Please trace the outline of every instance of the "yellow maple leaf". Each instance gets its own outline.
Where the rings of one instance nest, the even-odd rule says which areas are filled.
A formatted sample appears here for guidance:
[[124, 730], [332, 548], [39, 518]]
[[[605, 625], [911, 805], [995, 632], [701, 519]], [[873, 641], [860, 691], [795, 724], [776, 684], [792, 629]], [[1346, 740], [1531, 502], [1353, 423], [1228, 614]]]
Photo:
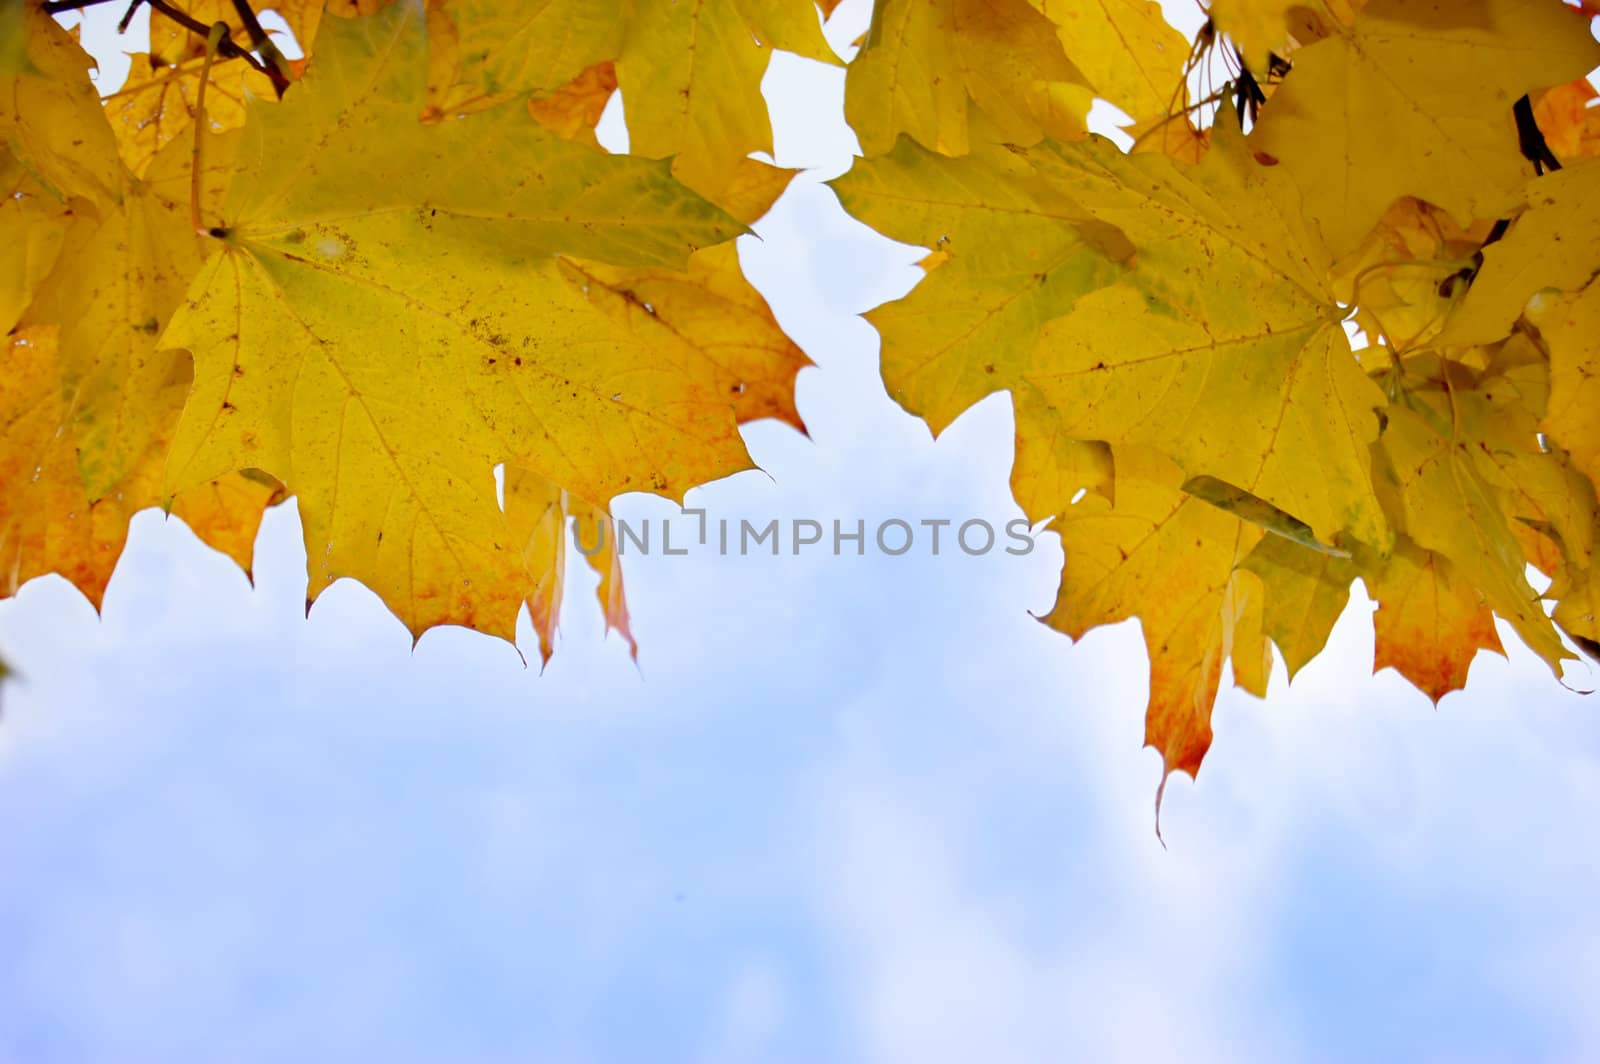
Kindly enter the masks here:
[[1078, 224], [1083, 210], [1053, 192], [1022, 153], [987, 148], [959, 158], [946, 158], [903, 138], [891, 154], [859, 161], [848, 174], [831, 182], [846, 210], [896, 240], [933, 249], [939, 263], [909, 295], [866, 315], [883, 337], [882, 372], [891, 395], [910, 412], [924, 418], [936, 435], [975, 402], [1022, 379], [1044, 323], [1065, 313], [1079, 297], [1116, 279], [1119, 267]]
[[29, 69], [0, 75], [0, 136], [40, 182], [60, 196], [80, 195], [98, 202], [115, 202], [122, 183], [122, 172], [112, 131], [87, 72], [94, 64], [72, 36], [34, 4], [24, 6], [23, 33]]
[[[376, 590], [415, 634], [437, 623], [464, 623], [508, 638], [531, 580], [495, 495], [492, 468], [499, 463], [537, 473], [577, 497], [601, 506], [618, 492], [643, 489], [678, 496], [695, 484], [747, 467], [726, 366], [674, 329], [673, 315], [597, 271], [678, 267], [694, 249], [736, 235], [738, 223], [671, 180], [666, 164], [612, 156], [549, 136], [515, 104], [427, 127], [414, 121], [426, 92], [423, 15], [409, 4], [386, 13], [323, 29], [312, 68], [279, 105], [253, 109], [241, 156], [260, 163], [249, 181], [236, 182], [222, 219], [220, 248], [201, 272], [163, 341], [194, 352], [197, 379], [173, 444], [167, 481], [174, 490], [233, 469], [262, 468], [298, 494], [312, 567], [310, 596], [341, 576], [355, 576]], [[406, 181], [376, 188], [365, 174], [406, 173]], [[321, 146], [313, 160], [297, 149], [307, 137]]]
[[1161, 5], [1151, 0], [1029, 0], [1057, 26], [1059, 38], [1069, 58], [1097, 94], [1119, 107], [1137, 123], [1165, 116], [1182, 108], [1185, 100], [1184, 73], [1190, 54], [1190, 43], [1165, 21]]
[[1289, 36], [1288, 11], [1304, 0], [1212, 0], [1210, 14], [1217, 30], [1228, 35], [1238, 46], [1248, 67], [1256, 71], [1264, 70], [1269, 53], [1283, 53]]
[[4, 145], [0, 143], [0, 230], [9, 235], [6, 243], [0, 247], [0, 335], [10, 331], [31, 301], [35, 290], [53, 268], [71, 219], [71, 208], [42, 186], [38, 181]]
[[1394, 200], [1409, 194], [1446, 209], [1462, 224], [1499, 217], [1514, 204], [1519, 187], [1532, 168], [1521, 156], [1511, 106], [1522, 95], [1583, 76], [1600, 62], [1600, 47], [1589, 33], [1586, 20], [1557, 0], [1372, 0], [1350, 26], [1338, 25], [1333, 35], [1296, 52], [1293, 69], [1263, 109], [1251, 139], [1256, 149], [1276, 159], [1304, 192], [1306, 210], [1339, 256], [1353, 250]]
[[1290, 679], [1321, 651], [1348, 601], [1350, 587], [1357, 573], [1357, 565], [1349, 559], [1314, 550], [1277, 535], [1266, 535], [1243, 561], [1241, 566], [1257, 575], [1263, 584], [1263, 629], [1283, 654]]
[[672, 0], [638, 0], [617, 65], [632, 152], [652, 158], [675, 157], [674, 174], [699, 191], [715, 190], [724, 171], [755, 151], [772, 151], [772, 132], [760, 86], [774, 48], [824, 63], [839, 62], [823, 37], [818, 13], [812, 0], [700, 0], [692, 5]]
[[525, 92], [549, 96], [599, 64], [612, 60], [622, 94], [632, 153], [651, 158], [673, 158], [674, 175], [696, 190], [716, 200], [730, 170], [755, 151], [772, 151], [772, 133], [760, 86], [774, 48], [823, 62], [838, 63], [822, 34], [820, 18], [814, 0], [629, 0], [541, 0], [532, 4], [492, 0], [449, 0], [442, 9], [454, 23], [460, 58], [459, 79], [477, 83], [490, 93]]
[[[135, 176], [143, 176], [160, 150], [175, 139], [191, 133], [201, 75], [205, 67], [204, 57], [191, 58], [176, 66], [160, 65], [152, 56], [134, 54], [124, 85], [105, 99], [106, 118], [110, 121], [125, 163]], [[205, 100], [210, 130], [219, 132], [240, 127], [244, 121], [246, 96], [270, 99], [274, 94], [269, 78], [235, 58], [218, 63], [212, 68]]]
[[[1082, 130], [1091, 95], [1084, 77], [1068, 59], [1052, 23], [1028, 0], [880, 0], [861, 50], [847, 69], [846, 117], [868, 154], [887, 152], [903, 132], [933, 151], [948, 155], [964, 155], [971, 146], [971, 124], [980, 117], [994, 133], [990, 139], [1032, 144], [1047, 133], [1058, 136]], [[1064, 90], [1068, 96], [1057, 106], [1053, 93]]]
[[1503, 238], [1483, 249], [1483, 264], [1473, 283], [1446, 324], [1438, 342], [1452, 345], [1489, 344], [1506, 337], [1535, 294], [1546, 288], [1574, 292], [1585, 286], [1600, 264], [1600, 160], [1590, 159], [1575, 166], [1528, 181], [1523, 193], [1527, 207], [1514, 221]]
[[542, 95], [554, 91], [578, 77], [585, 70], [618, 57], [627, 28], [628, 0], [538, 0], [514, 4], [501, 0], [448, 0], [442, 9], [455, 24], [453, 46], [459, 50], [460, 79], [480, 84], [488, 93], [529, 92]]
[[1472, 257], [1485, 242], [1490, 226], [1482, 223], [1466, 230], [1439, 209], [1409, 196], [1395, 202], [1354, 252], [1335, 265], [1329, 282], [1339, 302], [1357, 307], [1356, 318], [1371, 343], [1382, 343], [1391, 353], [1402, 353], [1437, 342], [1467, 286], [1460, 272], [1471, 267]]
[[1383, 548], [1389, 533], [1372, 485], [1368, 448], [1376, 437], [1382, 396], [1356, 365], [1339, 322], [1342, 313], [1326, 284], [1327, 254], [1298, 221], [1297, 200], [1276, 170], [1255, 166], [1236, 137], [1217, 139], [1202, 165], [1187, 171], [1161, 155], [1124, 156], [1103, 143], [1044, 146], [1029, 156], [1062, 193], [1077, 198], [1087, 218], [1118, 231], [1136, 251], [1135, 261], [1118, 283], [1084, 296], [1066, 313], [1045, 325], [1026, 376], [1061, 410], [1068, 433], [1079, 438], [1153, 446], [1178, 461], [1191, 476], [1209, 476], [1245, 490], [1304, 522], [1327, 543], [1343, 535]]
[[1569, 452], [1576, 464], [1600, 491], [1600, 424], [1594, 415], [1600, 400], [1600, 359], [1596, 353], [1595, 338], [1600, 335], [1600, 284], [1591, 282], [1579, 293], [1548, 301], [1534, 316], [1550, 355], [1550, 394], [1548, 408], [1540, 427], [1555, 443]]

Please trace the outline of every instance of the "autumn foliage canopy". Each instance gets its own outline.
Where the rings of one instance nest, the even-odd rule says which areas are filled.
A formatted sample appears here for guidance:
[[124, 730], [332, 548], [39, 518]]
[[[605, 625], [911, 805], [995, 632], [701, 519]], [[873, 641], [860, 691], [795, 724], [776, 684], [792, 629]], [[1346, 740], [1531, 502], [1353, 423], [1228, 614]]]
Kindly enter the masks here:
[[[846, 67], [846, 117], [864, 153], [832, 186], [847, 211], [889, 237], [928, 249], [925, 279], [904, 298], [873, 311], [889, 393], [937, 432], [989, 393], [1009, 391], [1016, 415], [1015, 498], [1029, 519], [1059, 532], [1067, 558], [1050, 624], [1070, 636], [1137, 616], [1151, 657], [1147, 736], [1173, 772], [1199, 769], [1225, 664], [1238, 686], [1264, 696], [1275, 644], [1292, 674], [1321, 650], [1358, 577], [1376, 602], [1376, 667], [1393, 666], [1433, 699], [1461, 686], [1478, 649], [1499, 650], [1496, 616], [1551, 667], [1600, 639], [1595, 554], [1600, 455], [1600, 115], [1587, 77], [1600, 63], [1589, 10], [1558, 0], [1214, 0], [1191, 41], [1146, 0], [880, 0]], [[246, 569], [263, 509], [293, 497], [304, 525], [311, 599], [345, 576], [373, 589], [413, 633], [452, 623], [510, 639], [525, 604], [547, 656], [561, 600], [567, 526], [602, 521], [621, 492], [683, 493], [751, 465], [738, 426], [770, 416], [800, 427], [792, 386], [806, 359], [743, 276], [733, 242], [780, 196], [793, 173], [753, 158], [773, 145], [760, 83], [774, 48], [844, 66], [822, 35], [827, 0], [261, 0], [149, 0], [150, 42], [121, 87], [102, 98], [87, 76], [93, 61], [53, 15], [84, 1], [0, 0], [0, 593], [58, 572], [98, 605], [136, 511], [162, 506]], [[616, 557], [595, 553], [607, 620], [628, 631]], [[606, 153], [593, 131], [619, 90], [632, 153]], [[1096, 99], [1124, 113], [1127, 149], [1086, 131]], [[294, 60], [257, 17], [270, 9], [295, 37]]]

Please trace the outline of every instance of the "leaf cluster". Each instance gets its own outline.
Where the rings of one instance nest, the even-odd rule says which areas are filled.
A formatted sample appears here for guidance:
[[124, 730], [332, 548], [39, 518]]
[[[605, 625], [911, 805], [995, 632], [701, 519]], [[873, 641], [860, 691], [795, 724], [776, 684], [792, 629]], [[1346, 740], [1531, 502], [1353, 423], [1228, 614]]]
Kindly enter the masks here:
[[[1170, 771], [1198, 771], [1222, 677], [1264, 696], [1275, 644], [1293, 674], [1320, 652], [1358, 577], [1376, 601], [1376, 657], [1435, 699], [1461, 686], [1478, 649], [1500, 650], [1496, 617], [1551, 666], [1600, 640], [1595, 570], [1600, 400], [1600, 115], [1587, 77], [1600, 62], [1587, 11], [1553, 0], [1215, 0], [1191, 41], [1148, 0], [879, 0], [845, 73], [845, 112], [865, 154], [833, 187], [849, 212], [890, 237], [927, 248], [926, 277], [907, 297], [873, 310], [888, 391], [936, 432], [995, 390], [1014, 399], [1017, 503], [1061, 535], [1067, 558], [1050, 625], [1070, 635], [1138, 617], [1151, 657], [1147, 735]], [[604, 521], [615, 495], [641, 489], [670, 496], [749, 466], [738, 425], [769, 416], [801, 428], [791, 386], [805, 359], [742, 275], [732, 241], [772, 205], [793, 174], [756, 158], [773, 147], [760, 85], [773, 49], [838, 64], [820, 29], [835, 4], [810, 0], [367, 0], [270, 2], [307, 57], [293, 61], [240, 0], [152, 0], [150, 43], [119, 90], [99, 97], [83, 50], [39, 0], [0, 7], [0, 319], [7, 337], [0, 401], [0, 591], [59, 572], [98, 604], [135, 511], [160, 504], [246, 568], [262, 510], [293, 495], [304, 520], [312, 599], [339, 577], [360, 579], [411, 628], [459, 623], [509, 638], [526, 604], [547, 657], [560, 603], [566, 527]], [[633, 154], [601, 151], [593, 129], [619, 90]], [[602, 550], [600, 594], [609, 622], [627, 632], [617, 559]], [[1087, 132], [1096, 99], [1124, 113], [1127, 148]]]

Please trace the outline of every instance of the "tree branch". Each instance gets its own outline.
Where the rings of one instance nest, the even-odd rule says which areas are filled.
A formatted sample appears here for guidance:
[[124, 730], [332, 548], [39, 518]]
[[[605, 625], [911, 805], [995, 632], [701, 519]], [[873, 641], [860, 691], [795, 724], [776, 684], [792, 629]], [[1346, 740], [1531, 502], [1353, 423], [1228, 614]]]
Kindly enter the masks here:
[[[286, 73], [273, 63], [264, 63], [250, 50], [241, 46], [228, 37], [224, 37], [218, 50], [219, 55], [230, 58], [240, 58], [271, 81], [278, 96], [282, 96], [290, 83]], [[165, 17], [201, 37], [209, 37], [211, 27], [194, 18], [165, 0], [141, 0]], [[49, 14], [80, 10], [117, 0], [43, 0], [42, 9]], [[270, 49], [271, 45], [249, 5], [243, 0], [234, 0], [234, 4], [252, 37], [259, 33]], [[127, 17], [130, 18], [140, 0], [136, 0]]]

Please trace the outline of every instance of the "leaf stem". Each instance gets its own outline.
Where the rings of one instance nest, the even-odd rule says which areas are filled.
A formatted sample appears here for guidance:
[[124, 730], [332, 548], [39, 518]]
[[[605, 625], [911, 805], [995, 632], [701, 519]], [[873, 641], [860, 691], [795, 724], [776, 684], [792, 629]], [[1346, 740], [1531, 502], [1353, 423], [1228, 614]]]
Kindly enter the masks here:
[[1128, 148], [1130, 154], [1137, 150], [1140, 144], [1178, 118], [1184, 117], [1211, 104], [1220, 102], [1223, 98], [1223, 94], [1220, 90], [1180, 110], [1170, 113], [1139, 135]]
[[226, 23], [218, 21], [210, 27], [207, 37], [207, 49], [200, 77], [193, 120], [195, 132], [192, 157], [190, 203], [191, 222], [196, 233], [203, 236], [215, 235], [214, 230], [204, 225], [201, 219], [199, 203], [201, 194], [203, 145], [206, 128], [209, 124], [205, 108], [205, 98], [213, 63], [222, 43], [228, 40], [230, 31]]

